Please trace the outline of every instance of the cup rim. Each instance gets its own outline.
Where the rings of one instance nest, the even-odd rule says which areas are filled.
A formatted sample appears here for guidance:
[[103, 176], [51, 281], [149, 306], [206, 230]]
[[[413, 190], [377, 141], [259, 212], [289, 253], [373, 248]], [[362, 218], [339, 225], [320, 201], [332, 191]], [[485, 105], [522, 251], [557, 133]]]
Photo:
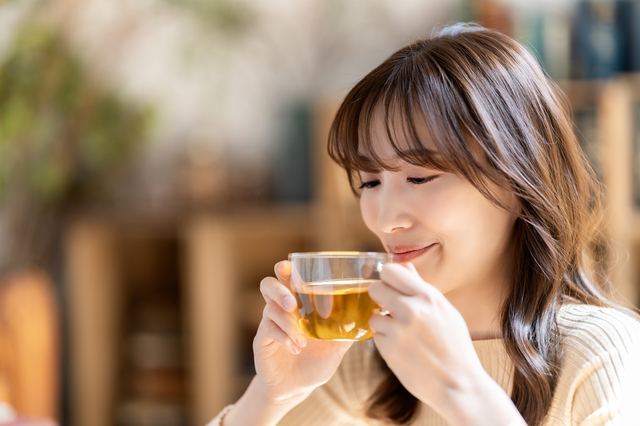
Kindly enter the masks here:
[[390, 259], [392, 258], [392, 254], [384, 252], [371, 252], [349, 251], [317, 251], [315, 252], [295, 252], [288, 255], [289, 259], [298, 258], [361, 258], [385, 258]]

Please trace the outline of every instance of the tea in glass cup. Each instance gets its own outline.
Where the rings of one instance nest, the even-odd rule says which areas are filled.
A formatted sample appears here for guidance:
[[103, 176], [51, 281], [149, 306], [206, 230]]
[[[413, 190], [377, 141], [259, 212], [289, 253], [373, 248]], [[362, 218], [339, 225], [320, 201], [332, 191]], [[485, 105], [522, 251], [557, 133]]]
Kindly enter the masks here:
[[291, 289], [298, 305], [296, 313], [300, 324], [306, 336], [318, 340], [366, 340], [374, 336], [368, 324], [369, 318], [380, 307], [369, 297], [368, 289], [372, 282], [380, 281], [379, 272], [383, 264], [392, 261], [392, 256], [386, 253], [364, 252], [316, 252], [314, 253], [293, 253], [288, 256], [291, 266]]

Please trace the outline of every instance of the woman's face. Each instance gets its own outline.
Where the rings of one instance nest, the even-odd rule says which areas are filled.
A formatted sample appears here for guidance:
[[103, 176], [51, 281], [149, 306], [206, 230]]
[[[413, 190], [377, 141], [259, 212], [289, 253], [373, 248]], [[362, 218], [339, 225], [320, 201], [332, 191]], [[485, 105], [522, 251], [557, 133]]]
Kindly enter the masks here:
[[[395, 171], [384, 170], [378, 173], [360, 172], [363, 187], [360, 203], [362, 216], [368, 228], [376, 234], [389, 252], [393, 253], [397, 262], [412, 262], [422, 277], [445, 294], [452, 296], [458, 291], [478, 290], [485, 292], [489, 290], [501, 292], [507, 283], [512, 260], [510, 246], [516, 215], [494, 205], [464, 178], [455, 174], [413, 165], [399, 159], [389, 144], [384, 127], [379, 119], [379, 125], [372, 129], [373, 150], [387, 163], [399, 168]], [[517, 198], [512, 194], [496, 186], [490, 188], [499, 200], [517, 211]], [[435, 151], [433, 143], [430, 148]]]

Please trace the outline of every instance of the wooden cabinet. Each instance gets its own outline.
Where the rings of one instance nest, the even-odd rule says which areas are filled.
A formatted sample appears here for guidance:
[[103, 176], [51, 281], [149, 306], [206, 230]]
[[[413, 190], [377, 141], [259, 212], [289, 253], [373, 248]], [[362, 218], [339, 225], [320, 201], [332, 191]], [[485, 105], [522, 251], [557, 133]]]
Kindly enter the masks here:
[[[259, 283], [264, 276], [274, 276], [273, 268], [276, 262], [286, 259], [289, 252], [328, 249], [342, 237], [352, 241], [351, 233], [340, 227], [341, 236], [331, 235], [330, 226], [318, 224], [320, 216], [312, 205], [263, 205], [205, 212], [158, 222], [139, 217], [120, 219], [109, 216], [86, 216], [70, 223], [66, 241], [66, 285], [69, 296], [71, 392], [72, 421], [74, 425], [118, 426], [169, 425], [203, 425], [225, 406], [239, 398], [253, 376], [252, 341], [262, 316], [264, 301], [259, 291]], [[146, 359], [179, 358], [178, 365], [154, 366], [155, 362], [143, 362]], [[147, 316], [146, 326], [138, 326], [141, 313], [162, 307], [161, 315]], [[324, 232], [322, 241], [318, 242], [318, 231]], [[178, 313], [167, 319], [166, 312]], [[154, 418], [162, 418], [161, 423], [154, 423]], [[355, 244], [350, 247], [357, 250], [362, 247]], [[166, 322], [176, 323], [167, 329]]]
[[[273, 263], [286, 257], [288, 251], [309, 249], [309, 230], [307, 206], [265, 207], [214, 212], [158, 222], [100, 216], [84, 217], [70, 224], [66, 242], [66, 281], [69, 298], [72, 422], [77, 425], [170, 425], [205, 424], [225, 405], [234, 401], [244, 389], [253, 371], [246, 372], [246, 335], [255, 332], [263, 307], [258, 287], [262, 276], [273, 275]], [[148, 420], [164, 415], [159, 423]]]
[[282, 206], [275, 208], [262, 208], [199, 216], [188, 219], [183, 226], [185, 302], [186, 325], [190, 358], [193, 424], [204, 424], [213, 417], [226, 405], [235, 401], [245, 389], [254, 373], [251, 355], [251, 344], [261, 318], [264, 302], [259, 291], [259, 283], [264, 276], [274, 276], [273, 267], [277, 261], [286, 259], [288, 252], [312, 250], [309, 210], [306, 206]]

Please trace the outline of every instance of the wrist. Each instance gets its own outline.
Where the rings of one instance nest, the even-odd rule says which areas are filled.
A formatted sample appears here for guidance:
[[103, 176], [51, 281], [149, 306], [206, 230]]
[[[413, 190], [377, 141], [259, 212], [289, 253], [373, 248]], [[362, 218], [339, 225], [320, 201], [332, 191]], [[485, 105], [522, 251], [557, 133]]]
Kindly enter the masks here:
[[280, 398], [275, 398], [268, 392], [268, 388], [262, 383], [258, 376], [255, 376], [246, 391], [224, 418], [223, 426], [271, 426], [275, 425], [292, 409], [309, 396], [310, 392], [303, 393]]
[[256, 374], [252, 380], [248, 389], [252, 391], [257, 397], [262, 405], [275, 407], [292, 408], [296, 406], [310, 395], [311, 391], [304, 391], [294, 394], [289, 394], [285, 396], [275, 396], [270, 392], [268, 387], [260, 379]]

